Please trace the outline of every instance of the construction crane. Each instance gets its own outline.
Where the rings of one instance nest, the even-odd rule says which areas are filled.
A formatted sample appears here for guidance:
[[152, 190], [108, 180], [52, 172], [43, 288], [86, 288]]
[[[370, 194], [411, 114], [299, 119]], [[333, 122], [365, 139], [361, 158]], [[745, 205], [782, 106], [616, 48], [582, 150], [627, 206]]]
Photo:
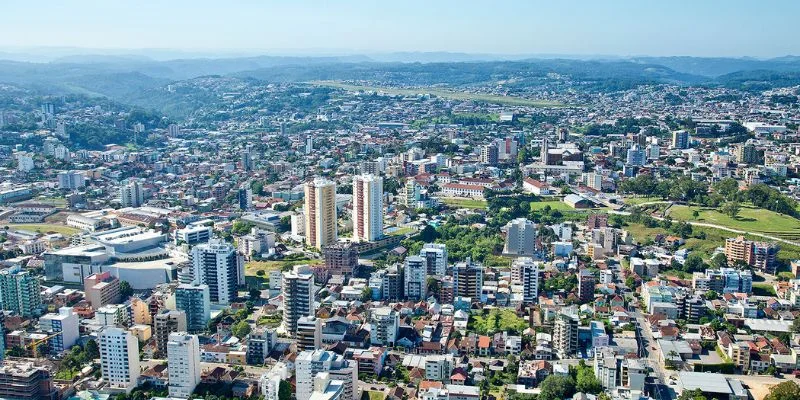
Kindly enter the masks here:
[[30, 348], [32, 352], [33, 358], [38, 358], [38, 349], [41, 344], [45, 343], [51, 339], [60, 335], [61, 335], [61, 332], [57, 332], [52, 334], [51, 334], [42, 338], [34, 340], [25, 346], [26, 348]]

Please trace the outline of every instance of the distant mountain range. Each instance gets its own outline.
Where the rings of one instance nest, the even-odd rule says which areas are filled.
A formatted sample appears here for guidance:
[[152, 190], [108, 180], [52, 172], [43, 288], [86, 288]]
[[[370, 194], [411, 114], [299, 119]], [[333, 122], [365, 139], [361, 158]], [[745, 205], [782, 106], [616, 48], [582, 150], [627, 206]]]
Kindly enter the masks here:
[[[459, 87], [508, 81], [507, 87], [539, 86], [554, 74], [585, 82], [587, 90], [622, 90], [646, 83], [666, 83], [684, 85], [713, 85], [752, 90], [800, 84], [800, 57], [790, 56], [763, 60], [750, 58], [650, 57], [626, 58], [600, 55], [592, 57], [543, 55], [523, 56], [434, 52], [430, 53], [415, 52], [336, 56], [242, 56], [222, 58], [201, 57], [200, 53], [183, 53], [187, 58], [157, 59], [142, 52], [129, 54], [117, 53], [76, 54], [63, 50], [53, 51], [48, 62], [21, 61], [27, 53], [0, 53], [0, 83], [14, 84], [50, 94], [75, 93], [109, 97], [115, 100], [144, 106], [163, 107], [161, 103], [150, 104], [146, 97], [152, 90], [173, 82], [204, 76], [221, 76], [277, 82], [300, 82], [314, 80], [366, 80], [391, 84], [422, 85], [440, 84]], [[169, 53], [161, 50], [157, 58], [166, 57]]]

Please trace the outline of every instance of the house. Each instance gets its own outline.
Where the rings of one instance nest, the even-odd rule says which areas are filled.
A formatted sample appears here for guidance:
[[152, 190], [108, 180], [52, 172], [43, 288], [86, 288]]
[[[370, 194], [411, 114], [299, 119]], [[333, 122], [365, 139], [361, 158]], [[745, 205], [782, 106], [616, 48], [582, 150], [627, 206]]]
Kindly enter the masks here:
[[482, 356], [486, 356], [490, 355], [491, 349], [491, 338], [488, 336], [478, 336], [477, 349], [478, 355]]
[[517, 383], [523, 385], [527, 388], [535, 387], [552, 373], [552, 365], [550, 362], [542, 360], [535, 361], [523, 361], [519, 366], [517, 379]]

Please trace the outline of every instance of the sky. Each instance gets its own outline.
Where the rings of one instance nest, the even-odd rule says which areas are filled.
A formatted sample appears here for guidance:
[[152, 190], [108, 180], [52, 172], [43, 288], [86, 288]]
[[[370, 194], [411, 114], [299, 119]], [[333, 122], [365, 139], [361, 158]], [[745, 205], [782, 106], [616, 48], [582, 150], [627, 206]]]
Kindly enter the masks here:
[[399, 52], [457, 52], [487, 54], [547, 54], [640, 56], [644, 55], [735, 56], [770, 57], [800, 54], [800, 1], [682, 0], [585, 0], [494, 0], [488, 1], [456, 0], [339, 0], [320, 1], [312, 0], [233, 0], [219, 1], [197, 0], [78, 0], [45, 2], [25, 0], [5, 0], [0, 11], [0, 47], [6, 50], [33, 47], [77, 47], [91, 49], [170, 49], [213, 52], [356, 54]]

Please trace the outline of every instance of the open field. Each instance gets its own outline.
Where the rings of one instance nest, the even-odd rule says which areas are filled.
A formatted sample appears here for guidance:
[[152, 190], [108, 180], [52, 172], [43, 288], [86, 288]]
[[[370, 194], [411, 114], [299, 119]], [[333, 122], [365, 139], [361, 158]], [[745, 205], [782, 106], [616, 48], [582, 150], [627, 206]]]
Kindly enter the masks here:
[[439, 200], [446, 205], [451, 206], [458, 208], [477, 209], [485, 209], [487, 205], [486, 200], [463, 198], [440, 198]]
[[[706, 227], [693, 227], [693, 236], [700, 234], [701, 232], [705, 235], [704, 239], [692, 237], [686, 239], [684, 247], [693, 252], [700, 254], [705, 258], [710, 258], [714, 251], [718, 247], [724, 247], [725, 239], [736, 235], [732, 233], [718, 229]], [[628, 230], [633, 236], [634, 242], [644, 243], [653, 238], [658, 234], [668, 235], [669, 233], [664, 229], [660, 227], [649, 228], [641, 224], [628, 224], [622, 228]], [[800, 256], [800, 248], [784, 243], [780, 243], [780, 250], [778, 254], [778, 259], [786, 261], [796, 259]], [[748, 235], [744, 235], [751, 240], [764, 240], [764, 238]]]
[[351, 91], [371, 91], [387, 93], [391, 95], [414, 96], [422, 94], [431, 94], [440, 97], [458, 100], [470, 100], [497, 104], [552, 108], [569, 107], [567, 105], [552, 101], [546, 100], [536, 100], [517, 97], [495, 95], [452, 91], [443, 89], [427, 88], [409, 89], [350, 84], [337, 81], [326, 81], [313, 81], [308, 83], [316, 85], [343, 89]]
[[9, 229], [24, 230], [33, 232], [48, 233], [52, 232], [59, 233], [65, 236], [70, 236], [81, 231], [75, 228], [63, 225], [42, 223], [40, 224], [9, 224]]
[[389, 235], [396, 236], [401, 236], [406, 235], [412, 233], [416, 231], [416, 229], [412, 227], [400, 227], [388, 233]]
[[[680, 220], [709, 223], [745, 231], [761, 233], [789, 240], [795, 240], [800, 239], [800, 220], [786, 215], [782, 215], [769, 210], [746, 207], [742, 207], [737, 217], [733, 218], [714, 209], [693, 206], [675, 205], [669, 209], [669, 215], [676, 220]], [[698, 211], [700, 215], [696, 218], [693, 217], [693, 211]]]
[[773, 287], [771, 283], [761, 282], [763, 283], [753, 283], [753, 295], [770, 296], [775, 296], [776, 294], [775, 288]]
[[627, 197], [623, 199], [623, 200], [625, 204], [634, 205], [638, 205], [638, 204], [654, 202], [663, 200], [659, 197]]
[[295, 265], [308, 264], [312, 266], [318, 265], [323, 263], [323, 260], [319, 259], [302, 259], [298, 260], [288, 260], [266, 261], [250, 261], [245, 264], [245, 275], [256, 275], [259, 270], [263, 271], [266, 273], [273, 271], [279, 271], [290, 268]]
[[[554, 200], [550, 200], [552, 201], [531, 202], [530, 207], [531, 210], [538, 210], [542, 209], [547, 206], [554, 210], [565, 211], [573, 211], [577, 210], [568, 205], [562, 201]], [[589, 210], [585, 210], [586, 212], [591, 211]], [[582, 209], [578, 211], [583, 211]]]

